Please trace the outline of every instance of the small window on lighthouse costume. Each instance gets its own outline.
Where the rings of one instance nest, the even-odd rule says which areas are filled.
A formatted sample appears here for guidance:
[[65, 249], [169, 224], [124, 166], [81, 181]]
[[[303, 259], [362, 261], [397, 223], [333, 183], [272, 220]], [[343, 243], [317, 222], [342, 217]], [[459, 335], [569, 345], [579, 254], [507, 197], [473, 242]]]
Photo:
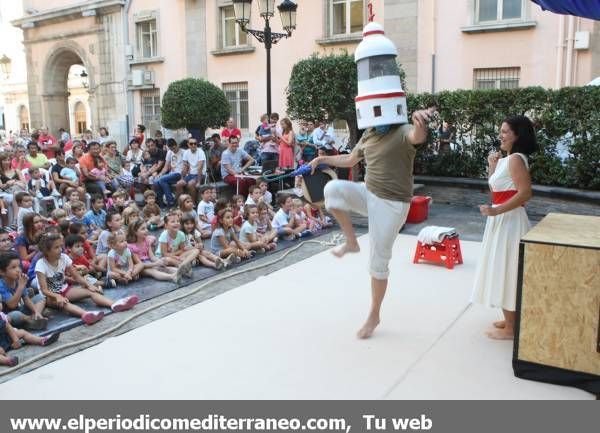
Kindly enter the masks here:
[[382, 115], [382, 113], [381, 106], [375, 106], [373, 107], [374, 117], [381, 117]]

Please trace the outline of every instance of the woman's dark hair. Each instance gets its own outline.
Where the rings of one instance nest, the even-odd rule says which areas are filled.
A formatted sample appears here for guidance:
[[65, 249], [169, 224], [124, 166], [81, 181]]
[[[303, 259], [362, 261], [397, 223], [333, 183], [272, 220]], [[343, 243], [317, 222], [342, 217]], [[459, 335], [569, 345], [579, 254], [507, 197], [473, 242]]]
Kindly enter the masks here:
[[146, 129], [146, 127], [144, 125], [140, 124], [138, 124], [137, 127], [140, 131], [144, 132]]
[[529, 155], [537, 151], [538, 149], [535, 133], [531, 120], [525, 116], [520, 115], [508, 117], [502, 121], [506, 123], [517, 137], [514, 143], [510, 153], [521, 153], [527, 155]]
[[22, 222], [23, 228], [23, 233], [29, 243], [35, 243], [34, 232], [34, 221], [36, 217], [40, 219], [40, 215], [36, 213], [27, 213], [23, 218]]
[[8, 251], [1, 254], [0, 255], [0, 271], [5, 271], [13, 260], [20, 260], [19, 256], [16, 252], [12, 251]]
[[169, 148], [177, 144], [176, 140], [172, 138], [168, 138], [166, 144], [168, 148]]

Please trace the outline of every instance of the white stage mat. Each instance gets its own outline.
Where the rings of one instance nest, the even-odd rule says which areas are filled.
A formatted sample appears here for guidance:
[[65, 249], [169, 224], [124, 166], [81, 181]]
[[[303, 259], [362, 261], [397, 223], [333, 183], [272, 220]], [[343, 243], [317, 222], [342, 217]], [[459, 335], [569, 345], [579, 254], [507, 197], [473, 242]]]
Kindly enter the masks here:
[[366, 317], [370, 300], [369, 276], [367, 272], [368, 236], [360, 239], [362, 252], [340, 260], [325, 252], [184, 310], [43, 367], [0, 385], [0, 398], [31, 399], [33, 388], [36, 399], [313, 399], [455, 399], [592, 399], [591, 395], [578, 390], [516, 379], [512, 374], [511, 363], [512, 343], [487, 340], [484, 333], [486, 327], [500, 316], [497, 312], [469, 305], [470, 290], [480, 247], [476, 242], [461, 242], [465, 264], [448, 270], [440, 266], [411, 263], [417, 241], [415, 236], [400, 235], [396, 241], [389, 289], [384, 304], [381, 324], [371, 340], [361, 341], [354, 334]]

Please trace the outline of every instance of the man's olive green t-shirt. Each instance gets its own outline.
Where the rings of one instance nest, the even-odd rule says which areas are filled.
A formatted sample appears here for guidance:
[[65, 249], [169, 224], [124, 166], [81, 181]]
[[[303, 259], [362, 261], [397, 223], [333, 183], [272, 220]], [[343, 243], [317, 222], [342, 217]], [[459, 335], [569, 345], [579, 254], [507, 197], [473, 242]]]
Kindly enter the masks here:
[[408, 136], [413, 129], [413, 125], [406, 124], [393, 126], [387, 134], [381, 135], [377, 134], [374, 128], [367, 129], [351, 153], [365, 159], [367, 165], [365, 182], [368, 190], [380, 198], [395, 201], [410, 202], [413, 194], [413, 164], [416, 153], [414, 145], [410, 143]]

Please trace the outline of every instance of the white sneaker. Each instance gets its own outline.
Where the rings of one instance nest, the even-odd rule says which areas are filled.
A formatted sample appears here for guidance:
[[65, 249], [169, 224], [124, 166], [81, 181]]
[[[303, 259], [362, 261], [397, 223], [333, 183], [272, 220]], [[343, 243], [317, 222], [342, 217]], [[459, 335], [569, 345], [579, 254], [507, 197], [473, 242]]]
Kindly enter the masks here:
[[118, 300], [112, 304], [111, 308], [113, 312], [120, 312], [128, 310], [132, 308], [138, 303], [139, 299], [138, 295], [133, 295], [126, 297]]

